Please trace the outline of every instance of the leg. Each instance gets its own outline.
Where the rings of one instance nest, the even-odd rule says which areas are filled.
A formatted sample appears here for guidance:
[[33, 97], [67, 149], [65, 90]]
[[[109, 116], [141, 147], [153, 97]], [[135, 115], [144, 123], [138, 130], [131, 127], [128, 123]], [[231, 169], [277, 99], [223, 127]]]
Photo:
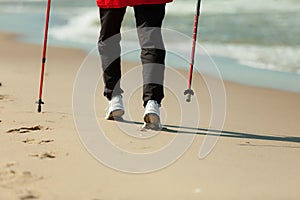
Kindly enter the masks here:
[[124, 15], [126, 11], [126, 7], [122, 8], [112, 9], [107, 9], [99, 8], [101, 25], [101, 29], [99, 38], [98, 43], [98, 49], [101, 59], [103, 71], [103, 76], [105, 85], [104, 92], [104, 96], [106, 96], [108, 100], [111, 100], [112, 96], [118, 95], [123, 92], [120, 87], [121, 69], [121, 63], [120, 56], [121, 52], [120, 41], [121, 41], [120, 30]]
[[155, 5], [140, 5], [134, 7], [136, 22], [137, 29], [140, 45], [142, 50], [141, 53], [141, 59], [143, 66], [143, 95], [144, 107], [149, 100], [156, 100], [160, 104], [164, 96], [163, 86], [164, 74], [165, 64], [164, 66], [165, 58], [165, 50], [163, 41], [161, 33], [161, 27], [165, 14], [165, 4], [159, 4]]

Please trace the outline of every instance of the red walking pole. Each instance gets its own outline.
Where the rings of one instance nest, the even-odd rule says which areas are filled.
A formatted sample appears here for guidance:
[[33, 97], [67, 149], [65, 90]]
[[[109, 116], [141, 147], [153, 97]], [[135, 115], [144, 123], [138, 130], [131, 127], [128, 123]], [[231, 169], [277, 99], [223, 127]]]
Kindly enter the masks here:
[[198, 0], [194, 24], [194, 29], [192, 45], [191, 59], [189, 75], [188, 82], [188, 88], [189, 89], [185, 90], [184, 95], [187, 95], [186, 101], [189, 102], [191, 101], [191, 96], [194, 95], [194, 91], [191, 88], [192, 83], [192, 79], [194, 63], [195, 50], [197, 37], [198, 23], [200, 14], [200, 10], [201, 0]]
[[45, 103], [42, 101], [43, 85], [44, 79], [44, 75], [46, 59], [47, 42], [48, 36], [48, 32], [49, 20], [50, 14], [51, 0], [48, 0], [46, 12], [46, 18], [44, 34], [44, 39], [42, 55], [42, 65], [40, 79], [39, 97], [39, 99], [36, 103], [38, 104], [38, 112], [41, 112], [41, 105]]

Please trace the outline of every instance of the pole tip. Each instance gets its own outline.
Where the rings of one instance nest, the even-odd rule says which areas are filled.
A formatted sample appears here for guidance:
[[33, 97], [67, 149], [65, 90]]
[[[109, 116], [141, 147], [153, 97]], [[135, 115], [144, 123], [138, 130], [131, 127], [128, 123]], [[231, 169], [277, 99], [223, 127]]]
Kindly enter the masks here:
[[41, 104], [39, 104], [38, 107], [37, 111], [40, 113], [41, 111]]
[[191, 96], [194, 95], [194, 91], [191, 89], [187, 89], [186, 91], [185, 89], [184, 95], [187, 95], [186, 102], [191, 102]]
[[40, 99], [35, 103], [38, 104], [38, 109], [36, 110], [40, 113], [42, 109], [41, 106], [41, 105], [45, 103]]
[[186, 102], [191, 102], [191, 96], [192, 95], [188, 94], [186, 100]]

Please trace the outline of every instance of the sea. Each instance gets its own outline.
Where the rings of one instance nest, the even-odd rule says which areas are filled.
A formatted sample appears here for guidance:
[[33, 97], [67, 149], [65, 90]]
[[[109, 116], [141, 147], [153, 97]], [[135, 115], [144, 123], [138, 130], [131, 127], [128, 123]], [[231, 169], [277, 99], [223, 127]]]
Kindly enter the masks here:
[[[243, 84], [295, 92], [300, 93], [300, 0], [250, 0], [202, 0], [201, 7], [201, 13], [198, 31], [197, 44], [203, 51], [196, 53], [196, 64], [200, 66], [196, 69], [201, 73], [201, 58], [209, 56], [221, 74], [222, 79]], [[94, 0], [52, 0], [48, 44], [53, 46], [72, 47], [79, 48], [89, 52], [96, 48], [100, 26], [98, 9]], [[17, 40], [37, 44], [42, 44], [45, 21], [45, 15], [47, 0], [0, 0], [0, 31], [16, 33], [22, 36]], [[166, 15], [163, 26], [167, 33], [165, 38], [167, 51], [168, 47], [183, 57], [187, 62], [172, 62], [172, 56], [167, 57], [167, 65], [189, 70], [188, 60], [191, 52], [191, 44], [196, 6], [196, 0], [175, 0], [171, 3], [167, 4]], [[134, 34], [135, 23], [133, 9], [128, 7], [122, 26], [122, 32], [130, 35], [123, 44], [128, 46], [137, 40]], [[124, 59], [138, 61], [139, 55], [134, 54], [130, 56], [124, 56]]]

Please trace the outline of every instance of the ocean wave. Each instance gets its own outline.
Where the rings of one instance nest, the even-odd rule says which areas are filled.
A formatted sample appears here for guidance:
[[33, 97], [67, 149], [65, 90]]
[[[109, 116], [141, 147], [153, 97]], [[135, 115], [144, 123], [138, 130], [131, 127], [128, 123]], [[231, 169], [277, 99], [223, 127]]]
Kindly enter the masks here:
[[[238, 60], [241, 64], [246, 64], [253, 67], [272, 70], [296, 73], [300, 73], [300, 45], [263, 45], [262, 41], [256, 44], [241, 43], [243, 42], [236, 43], [228, 41], [225, 43], [221, 41], [215, 40], [215, 42], [205, 41], [201, 41], [201, 36], [205, 36], [201, 32], [199, 36], [201, 44], [213, 55], [231, 58]], [[69, 17], [66, 24], [52, 27], [50, 33], [51, 36], [58, 40], [71, 42], [79, 44], [88, 44], [94, 47], [98, 37], [100, 25], [99, 24], [99, 18], [98, 13], [92, 8], [86, 8], [85, 10], [81, 10], [80, 15]], [[190, 41], [179, 41], [175, 38], [168, 38], [168, 44], [178, 46], [182, 52], [189, 52], [191, 44]], [[129, 25], [126, 21], [123, 25], [122, 31], [132, 30], [134, 27], [133, 13], [132, 9], [128, 9], [129, 14], [125, 20], [132, 21], [133, 25]], [[136, 40], [136, 35], [132, 36], [132, 40]], [[130, 40], [126, 42], [129, 44]], [[218, 37], [217, 35], [213, 37]]]
[[[289, 46], [266, 46], [238, 44], [206, 43], [197, 43], [207, 49], [210, 55], [231, 58], [236, 60], [240, 63], [252, 67], [276, 71], [280, 71], [300, 74], [300, 46], [293, 47]], [[90, 24], [86, 24], [83, 26], [72, 26], [78, 23], [73, 22], [66, 26], [52, 29], [51, 35], [57, 39], [72, 42], [86, 44], [90, 44], [91, 48], [95, 46], [97, 40], [99, 28], [97, 28]], [[180, 41], [170, 39], [172, 40], [166, 40], [166, 47], [170, 47], [172, 49], [176, 49], [183, 54], [189, 54], [191, 47], [191, 40]], [[136, 42], [137, 36], [134, 34], [123, 39], [122, 45], [129, 46]], [[86, 18], [92, 17], [91, 15], [87, 15]]]
[[[283, 1], [273, 0], [263, 0], [265, 1], [257, 0], [246, 1], [240, 0], [221, 1], [219, 0], [211, 0], [207, 1], [202, 1], [202, 14], [226, 14], [249, 13], [263, 13], [294, 12], [298, 12], [300, 9], [300, 2], [295, 0], [287, 0]], [[180, 13], [179, 9], [182, 9], [187, 1], [180, 1], [174, 2], [175, 6], [172, 7], [174, 12]]]
[[296, 73], [300, 74], [300, 46], [261, 46], [257, 45], [225, 44], [220, 44], [204, 43], [203, 46], [207, 49], [209, 53], [213, 55], [231, 58], [238, 60], [242, 64], [252, 67], [277, 71], [282, 71], [287, 72]]
[[[203, 14], [222, 14], [253, 13], [264, 13], [295, 12], [299, 12], [300, 8], [300, 1], [294, 0], [287, 0], [283, 1], [273, 0], [263, 0], [265, 1], [257, 0], [246, 1], [240, 0], [232, 0], [228, 1], [214, 0], [210, 0], [208, 1], [202, 1], [201, 12]], [[168, 14], [173, 15], [188, 15], [195, 14], [196, 5], [196, 1], [186, 0], [177, 0], [167, 5], [167, 10]]]
[[55, 38], [59, 40], [65, 40], [73, 42], [82, 43], [87, 43], [91, 44], [95, 43], [96, 39], [96, 37], [99, 31], [99, 27], [94, 24], [97, 22], [95, 22], [98, 17], [97, 12], [85, 12], [84, 14], [80, 15], [70, 18], [66, 25], [60, 26], [55, 26], [50, 30], [50, 34]]
[[[240, 34], [236, 31], [231, 33], [221, 27], [223, 22], [221, 21], [218, 27], [212, 26], [205, 26], [200, 28], [199, 40], [211, 55], [226, 57], [236, 59], [242, 64], [258, 68], [296, 73], [300, 73], [300, 46], [297, 42], [294, 37], [288, 38], [288, 35], [283, 35], [277, 29], [269, 29], [250, 15], [244, 15], [248, 20], [253, 18], [255, 25], [255, 30], [260, 31], [264, 30], [267, 37], [259, 39], [260, 35], [253, 39], [251, 34], [251, 30], [245, 29]], [[66, 41], [74, 44], [80, 47], [82, 44], [94, 47], [97, 41], [99, 30], [99, 16], [96, 6], [82, 6], [84, 3], [78, 3], [76, 7], [67, 7], [69, 1], [53, 2], [54, 8], [52, 14], [60, 17], [64, 23], [58, 23], [54, 20], [51, 21], [50, 36], [59, 41]], [[248, 2], [237, 0], [232, 0], [229, 2], [217, 0], [212, 0], [208, 1], [203, 1], [202, 8], [203, 14], [210, 14], [214, 15], [234, 13], [241, 21], [236, 21], [234, 16], [225, 18], [220, 16], [223, 20], [234, 21], [236, 28], [245, 27], [242, 13], [261, 12], [286, 12], [300, 10], [300, 1], [286, 0], [288, 1], [267, 0], [263, 1], [255, 0]], [[193, 17], [189, 16], [195, 13], [195, 7], [196, 1], [186, 0], [188, 1], [177, 0], [172, 3], [167, 5], [167, 16], [171, 15], [166, 21], [166, 27], [180, 31], [187, 30], [192, 31]], [[0, 10], [7, 9], [13, 12], [19, 11], [26, 12], [32, 12], [32, 6], [25, 6], [26, 3], [40, 5], [45, 5], [44, 0], [0, 0], [0, 4], [5, 4], [6, 6], [1, 6]], [[274, 18], [270, 15], [258, 17], [261, 19], [272, 19], [277, 26], [282, 25], [285, 31], [288, 26], [283, 20], [289, 20], [289, 24], [294, 23], [291, 18], [299, 15], [292, 15], [288, 17], [284, 15], [276, 15]], [[189, 53], [191, 46], [191, 41], [179, 41], [175, 38], [171, 38], [167, 42], [171, 45], [177, 46], [184, 53]], [[128, 8], [123, 25], [122, 31], [130, 30], [135, 27], [133, 10]], [[289, 43], [281, 41], [283, 38], [287, 38], [295, 45], [288, 45]], [[216, 23], [215, 18], [203, 18], [207, 21]], [[35, 9], [35, 12], [44, 12], [44, 6], [43, 9]], [[259, 40], [267, 39], [270, 40], [274, 39], [265, 43]], [[257, 42], [248, 44], [245, 39]], [[272, 41], [279, 41], [282, 45], [274, 43], [271, 44]], [[125, 41], [124, 44], [130, 45], [130, 41]], [[19, 6], [13, 6], [13, 2], [16, 2]], [[237, 43], [233, 42], [237, 39], [242, 39]], [[132, 40], [136, 40], [136, 36], [132, 36]], [[281, 39], [275, 33], [279, 32]], [[298, 28], [295, 26], [294, 31]], [[190, 24], [184, 23], [188, 21]], [[190, 34], [186, 31], [185, 34]], [[175, 19], [172, 15], [176, 16]]]

